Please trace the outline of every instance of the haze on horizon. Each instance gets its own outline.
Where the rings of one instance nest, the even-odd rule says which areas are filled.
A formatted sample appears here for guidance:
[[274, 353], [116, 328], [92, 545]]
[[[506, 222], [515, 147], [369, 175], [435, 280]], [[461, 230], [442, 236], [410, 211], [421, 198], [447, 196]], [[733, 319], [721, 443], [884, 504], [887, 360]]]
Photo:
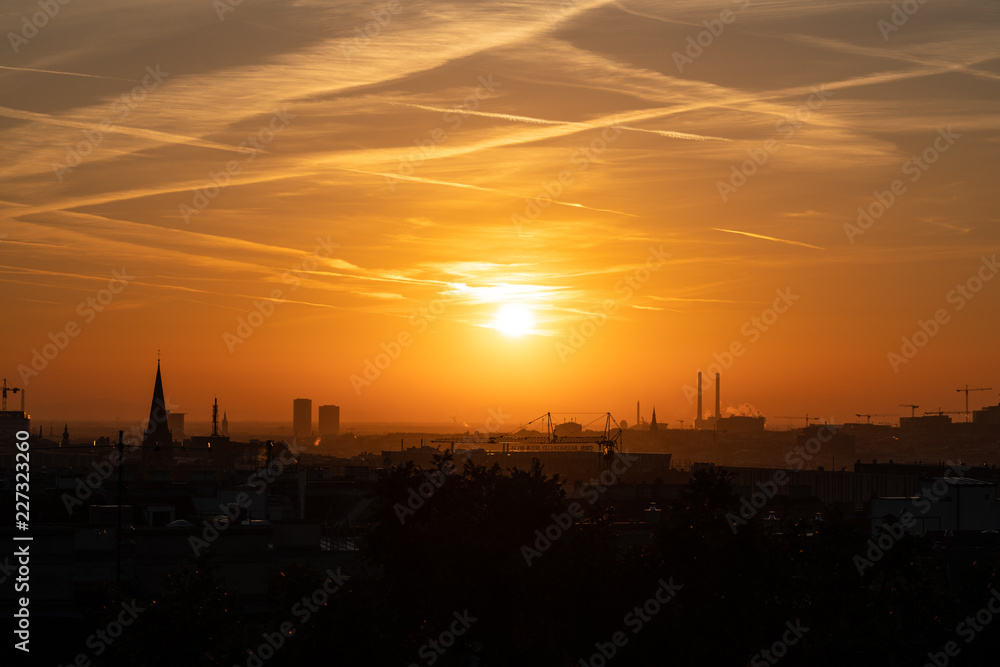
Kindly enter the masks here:
[[[724, 1], [435, 2], [369, 2], [156, 0], [135, 4], [105, 1], [66, 4], [24, 44], [6, 37], [0, 51], [0, 306], [4, 311], [2, 376], [27, 391], [28, 412], [44, 420], [141, 418], [148, 409], [159, 349], [167, 397], [194, 421], [205, 421], [216, 395], [232, 422], [291, 419], [291, 398], [341, 405], [342, 421], [467, 422], [474, 430], [500, 407], [519, 424], [545, 412], [607, 411], [633, 424], [636, 400], [670, 427], [692, 419], [695, 373], [722, 367], [723, 408], [751, 404], [779, 427], [778, 415], [910, 414], [900, 403], [962, 411], [961, 385], [998, 387], [972, 396], [971, 407], [996, 403], [1000, 384], [996, 331], [1000, 286], [996, 273], [1000, 128], [1000, 2], [927, 2], [896, 26], [891, 2]], [[2, 33], [17, 33], [38, 5], [18, 0], [0, 11]], [[35, 375], [22, 370], [72, 322], [80, 329]], [[710, 28], [716, 32], [699, 53], [690, 43]], [[114, 287], [100, 311], [86, 302]], [[893, 362], [914, 335], [923, 345]], [[145, 78], [141, 101], [122, 102]], [[859, 207], [880, 214], [858, 227]], [[706, 411], [715, 391], [706, 376]]]

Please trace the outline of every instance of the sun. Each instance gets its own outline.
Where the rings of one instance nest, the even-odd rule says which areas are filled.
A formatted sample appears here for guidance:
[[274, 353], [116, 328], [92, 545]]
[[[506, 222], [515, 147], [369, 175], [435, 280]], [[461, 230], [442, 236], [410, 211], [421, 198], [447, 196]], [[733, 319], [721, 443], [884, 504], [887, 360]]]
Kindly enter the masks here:
[[497, 312], [492, 327], [511, 337], [521, 337], [531, 332], [535, 323], [533, 315], [529, 308], [517, 303], [512, 303], [502, 306]]

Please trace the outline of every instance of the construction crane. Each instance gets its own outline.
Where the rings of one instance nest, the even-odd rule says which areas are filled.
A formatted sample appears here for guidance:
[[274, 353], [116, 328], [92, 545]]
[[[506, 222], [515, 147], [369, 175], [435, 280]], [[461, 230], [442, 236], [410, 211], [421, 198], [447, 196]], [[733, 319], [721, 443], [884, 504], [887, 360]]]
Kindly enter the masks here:
[[805, 419], [806, 423], [806, 428], [808, 428], [810, 421], [815, 421], [817, 422], [821, 419], [818, 417], [811, 417], [807, 414], [804, 416], [780, 416], [776, 418], [785, 419]]
[[[609, 412], [581, 427], [581, 431], [591, 424], [603, 418], [604, 424], [603, 432], [594, 436], [555, 436], [551, 413], [546, 413], [508, 433], [494, 433], [484, 437], [470, 436], [462, 438], [447, 438], [430, 440], [431, 443], [449, 443], [454, 448], [454, 444], [499, 445], [499, 451], [506, 453], [518, 450], [519, 446], [535, 444], [542, 445], [581, 445], [594, 444], [599, 445], [605, 467], [610, 466], [615, 455], [621, 453], [620, 445], [622, 437], [622, 429], [616, 426], [612, 416]], [[533, 424], [544, 419], [546, 424], [546, 434], [537, 436], [515, 435]]]
[[856, 413], [856, 417], [859, 418], [863, 416], [867, 418], [866, 424], [870, 424], [871, 417], [894, 417], [898, 415], [894, 414], [874, 414]]
[[955, 391], [960, 392], [965, 392], [965, 399], [966, 407], [965, 412], [966, 418], [966, 422], [969, 422], [969, 393], [976, 391], [991, 391], [993, 388], [970, 388], [967, 384], [964, 388], [960, 388]]
[[2, 388], [2, 411], [7, 411], [7, 398], [8, 392], [15, 394], [22, 390], [20, 388], [8, 387], [6, 379], [4, 377]]
[[944, 411], [940, 409], [937, 411], [927, 411], [923, 414], [928, 415], [938, 415], [936, 416], [959, 414], [967, 414], [962, 411]]
[[914, 404], [900, 404], [900, 407], [909, 407], [911, 410], [911, 418], [915, 417], [915, 410], [921, 406]]

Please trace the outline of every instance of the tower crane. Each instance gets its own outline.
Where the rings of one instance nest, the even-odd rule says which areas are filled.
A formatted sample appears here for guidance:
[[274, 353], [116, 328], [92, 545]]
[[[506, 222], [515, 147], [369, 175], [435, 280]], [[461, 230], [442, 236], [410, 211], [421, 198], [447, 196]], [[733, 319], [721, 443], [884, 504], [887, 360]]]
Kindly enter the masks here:
[[22, 390], [20, 388], [8, 387], [6, 379], [4, 377], [2, 388], [2, 411], [7, 411], [7, 398], [8, 392], [16, 394]]
[[965, 398], [966, 408], [965, 410], [966, 422], [969, 422], [969, 393], [976, 391], [991, 391], [993, 388], [970, 388], [967, 384], [964, 388], [960, 388], [955, 391], [960, 392], [965, 392]]
[[805, 419], [806, 423], [806, 428], [808, 428], [810, 420], [817, 422], [821, 419], [818, 417], [810, 417], [808, 413], [804, 416], [780, 416], [777, 418], [786, 419]]
[[909, 407], [911, 410], [911, 418], [915, 417], [915, 410], [921, 406], [914, 404], [901, 404], [898, 406], [903, 407]]
[[892, 414], [874, 414], [856, 413], [856, 417], [861, 418], [863, 415], [867, 419], [866, 423], [869, 424], [871, 423], [871, 417], [894, 417], [898, 415]]
[[[508, 433], [493, 433], [485, 437], [446, 438], [430, 440], [434, 443], [450, 443], [453, 450], [455, 444], [499, 445], [501, 452], [506, 453], [517, 450], [520, 445], [578, 445], [595, 444], [599, 447], [605, 467], [610, 467], [616, 454], [621, 454], [622, 429], [617, 426], [610, 412], [600, 414], [604, 420], [604, 430], [595, 436], [557, 436], [554, 431], [551, 413], [546, 413]], [[537, 436], [516, 435], [531, 425], [544, 419], [546, 424], [546, 434]]]
[[944, 415], [948, 415], [967, 414], [962, 411], [944, 411], [940, 409], [937, 411], [925, 411], [924, 415], [935, 415], [940, 416]]

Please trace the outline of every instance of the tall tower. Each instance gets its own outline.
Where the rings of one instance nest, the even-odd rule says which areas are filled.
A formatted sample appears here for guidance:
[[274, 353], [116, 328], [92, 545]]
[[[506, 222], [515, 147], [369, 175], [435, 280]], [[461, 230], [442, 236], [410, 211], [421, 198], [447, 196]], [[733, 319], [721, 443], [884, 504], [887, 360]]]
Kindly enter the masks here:
[[224, 410], [223, 418], [221, 424], [221, 435], [228, 437], [229, 435], [229, 428], [227, 414]]
[[702, 394], [702, 374], [699, 370], [697, 378], [697, 407], [696, 420], [702, 420], [704, 417], [703, 413]]
[[718, 421], [721, 417], [721, 412], [720, 407], [721, 403], [720, 386], [720, 373], [716, 373], [716, 386], [715, 409], [715, 419]]
[[319, 436], [335, 436], [339, 435], [340, 425], [340, 407], [335, 405], [323, 405], [318, 407], [318, 432]]
[[311, 436], [312, 432], [311, 410], [312, 404], [311, 399], [299, 398], [293, 400], [293, 436], [297, 439], [307, 439]]
[[650, 432], [658, 432], [658, 425], [656, 420], [655, 407], [654, 407], [652, 412], [652, 416], [650, 424]]
[[64, 424], [64, 430], [62, 436], [61, 447], [69, 447], [69, 441], [68, 424]]
[[148, 423], [144, 435], [142, 443], [144, 447], [152, 447], [157, 446], [169, 448], [171, 444], [171, 434], [167, 424], [167, 415], [161, 377], [160, 364], [158, 359], [155, 382]]

